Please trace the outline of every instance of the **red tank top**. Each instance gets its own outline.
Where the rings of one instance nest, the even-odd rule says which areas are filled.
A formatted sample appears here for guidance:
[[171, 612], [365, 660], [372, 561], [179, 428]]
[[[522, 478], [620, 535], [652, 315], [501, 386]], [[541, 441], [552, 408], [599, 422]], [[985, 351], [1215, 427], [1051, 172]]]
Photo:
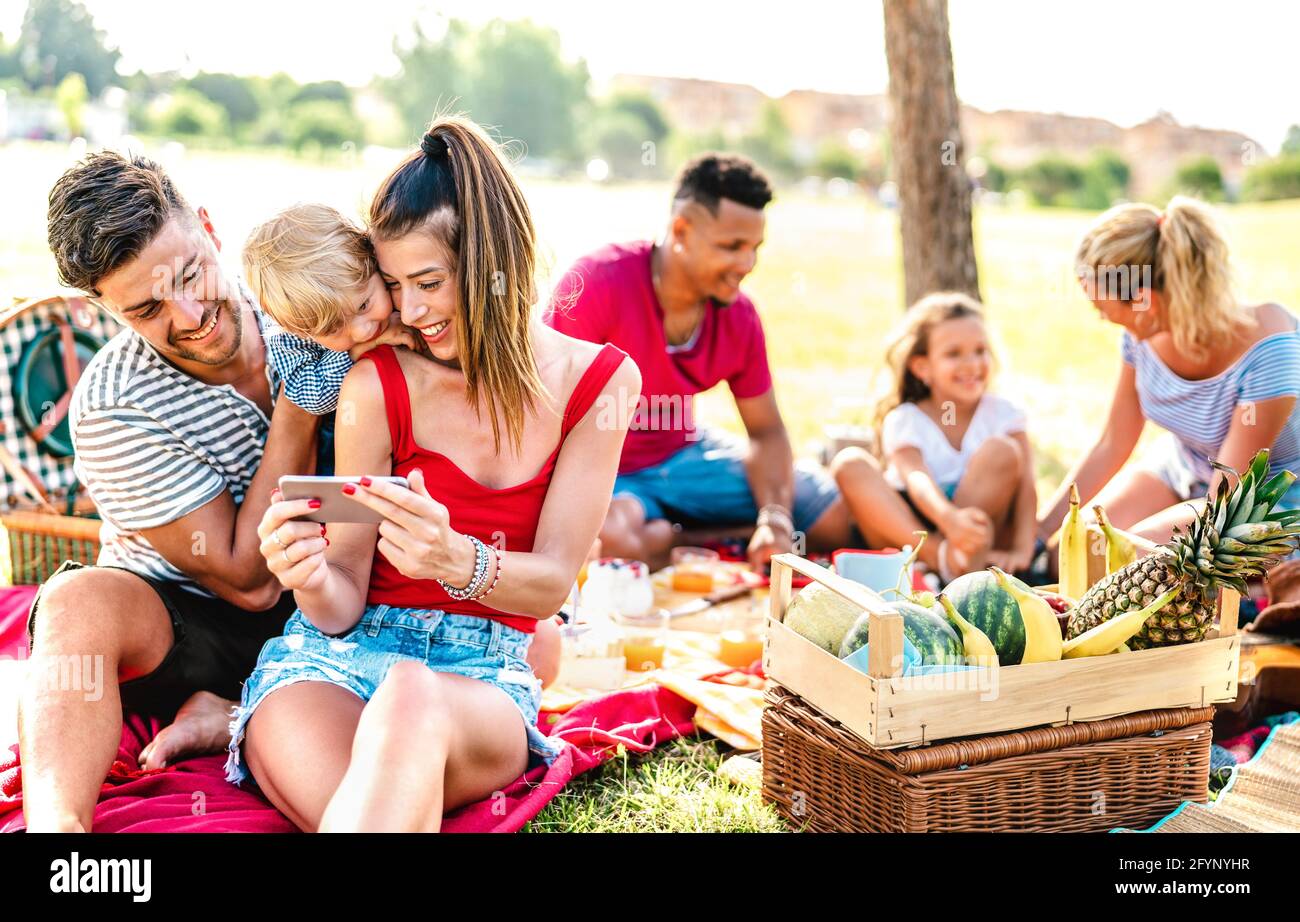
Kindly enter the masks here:
[[[381, 381], [392, 445], [393, 475], [407, 475], [417, 467], [421, 468], [431, 495], [448, 508], [451, 527], [491, 545], [504, 546], [508, 552], [504, 567], [509, 568], [508, 551], [532, 551], [540, 515], [560, 450], [569, 432], [582, 420], [626, 354], [613, 345], [606, 345], [586, 369], [569, 399], [564, 412], [559, 443], [536, 476], [522, 483], [497, 490], [478, 483], [442, 454], [421, 447], [414, 440], [409, 390], [393, 347], [384, 344], [363, 355], [375, 362]], [[477, 601], [453, 601], [435, 580], [407, 578], [376, 550], [366, 603], [441, 610], [490, 618], [527, 633], [534, 633], [538, 619], [527, 616], [504, 614]]]

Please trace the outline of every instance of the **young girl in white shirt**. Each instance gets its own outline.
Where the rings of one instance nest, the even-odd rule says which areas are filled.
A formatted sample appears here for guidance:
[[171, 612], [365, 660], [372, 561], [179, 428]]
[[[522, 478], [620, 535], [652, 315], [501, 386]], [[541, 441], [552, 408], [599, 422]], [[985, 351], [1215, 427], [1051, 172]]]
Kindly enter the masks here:
[[1012, 401], [987, 391], [994, 362], [981, 306], [964, 294], [943, 292], [927, 296], [911, 306], [885, 352], [895, 383], [876, 409], [881, 460], [859, 448], [847, 448], [836, 457], [831, 468], [858, 527], [870, 547], [900, 546], [914, 542], [913, 532], [924, 528], [933, 537], [922, 547], [921, 558], [945, 580], [993, 564], [1013, 573], [1027, 569], [1034, 553], [1036, 501], [1032, 456], [1023, 413]]

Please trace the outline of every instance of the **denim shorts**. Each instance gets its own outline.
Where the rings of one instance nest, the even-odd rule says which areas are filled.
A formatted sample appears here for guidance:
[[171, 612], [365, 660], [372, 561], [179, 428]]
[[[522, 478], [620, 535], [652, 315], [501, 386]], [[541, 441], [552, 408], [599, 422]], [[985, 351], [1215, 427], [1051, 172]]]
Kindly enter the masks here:
[[[1209, 489], [1209, 481], [1205, 473], [1188, 455], [1176, 438], [1170, 433], [1166, 433], [1144, 453], [1138, 463], [1139, 468], [1157, 477], [1182, 501], [1205, 499]], [[1300, 480], [1297, 480], [1277, 504], [1278, 509], [1300, 509]], [[1269, 477], [1277, 473], [1278, 468], [1270, 468]]]
[[483, 681], [503, 690], [518, 707], [527, 732], [530, 769], [540, 764], [550, 765], [563, 745], [541, 733], [536, 725], [542, 689], [525, 658], [533, 636], [489, 618], [378, 604], [367, 607], [354, 629], [336, 638], [320, 632], [299, 609], [287, 621], [282, 635], [271, 639], [263, 646], [253, 673], [244, 684], [241, 703], [233, 714], [226, 778], [237, 785], [249, 775], [240, 753], [246, 725], [254, 710], [271, 692], [298, 682], [324, 682], [347, 689], [364, 701], [370, 701], [392, 665], [403, 660], [419, 660], [435, 672], [452, 673]]
[[[745, 471], [744, 460], [748, 451], [748, 442], [732, 435], [711, 430], [698, 430], [700, 437], [658, 464], [631, 473], [619, 475], [613, 489], [614, 496], [632, 496], [641, 503], [647, 520], [668, 519], [692, 526], [752, 524], [759, 513]], [[838, 497], [838, 487], [827, 471], [812, 462], [798, 462], [794, 472], [794, 527], [800, 531], [808, 531]]]

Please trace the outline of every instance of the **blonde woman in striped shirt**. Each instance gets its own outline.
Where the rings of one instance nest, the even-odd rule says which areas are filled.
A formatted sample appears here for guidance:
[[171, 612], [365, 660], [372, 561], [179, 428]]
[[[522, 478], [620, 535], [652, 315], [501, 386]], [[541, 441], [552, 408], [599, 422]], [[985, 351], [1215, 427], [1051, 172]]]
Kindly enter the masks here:
[[[1278, 304], [1242, 305], [1233, 292], [1228, 249], [1208, 206], [1178, 195], [1162, 211], [1147, 204], [1123, 204], [1104, 213], [1083, 236], [1075, 261], [1085, 294], [1105, 319], [1123, 327], [1122, 365], [1106, 426], [1085, 456], [1069, 474], [1039, 521], [1039, 536], [1052, 537], [1067, 509], [1069, 484], [1076, 481], [1084, 504], [1101, 503], [1114, 523], [1158, 542], [1168, 541], [1174, 528], [1189, 522], [1219, 475], [1208, 462], [1213, 459], [1241, 471], [1260, 448], [1270, 448], [1272, 469], [1300, 470], [1300, 334], [1295, 316]], [[1128, 463], [1148, 420], [1167, 430], [1162, 441], [1133, 465]], [[1300, 489], [1293, 489], [1281, 505], [1300, 507]]]

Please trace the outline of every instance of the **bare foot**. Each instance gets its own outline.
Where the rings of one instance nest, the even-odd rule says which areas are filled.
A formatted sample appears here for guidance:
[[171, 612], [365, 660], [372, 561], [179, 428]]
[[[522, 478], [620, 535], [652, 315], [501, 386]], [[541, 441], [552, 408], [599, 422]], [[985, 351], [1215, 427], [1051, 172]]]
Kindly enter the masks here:
[[225, 750], [230, 740], [229, 728], [231, 711], [238, 703], [205, 691], [199, 691], [190, 697], [179, 709], [173, 723], [163, 729], [142, 751], [139, 758], [140, 767], [148, 770], [159, 769], [188, 757], [215, 753]]

